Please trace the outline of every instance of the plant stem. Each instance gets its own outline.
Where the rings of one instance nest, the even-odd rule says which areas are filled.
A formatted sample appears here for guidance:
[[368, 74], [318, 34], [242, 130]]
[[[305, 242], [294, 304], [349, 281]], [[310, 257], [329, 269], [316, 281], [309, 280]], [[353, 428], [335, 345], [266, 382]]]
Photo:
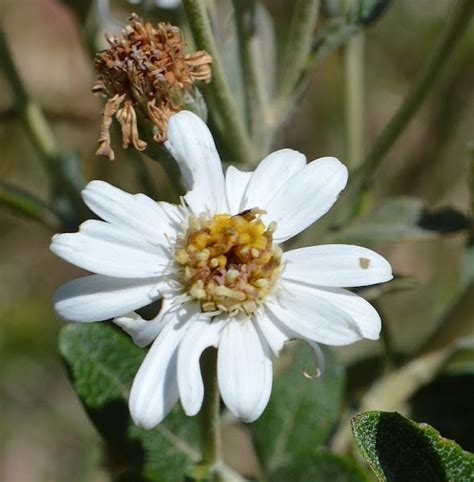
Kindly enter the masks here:
[[243, 69], [246, 103], [247, 120], [250, 127], [251, 138], [256, 152], [256, 157], [260, 158], [267, 153], [271, 137], [269, 126], [269, 108], [268, 101], [270, 93], [265, 91], [264, 80], [262, 76], [263, 69], [258, 63], [262, 62], [260, 49], [263, 48], [258, 42], [256, 19], [256, 3], [248, 0], [233, 0], [239, 43], [240, 61]]
[[372, 176], [382, 161], [384, 157], [407, 126], [427, 96], [435, 81], [439, 77], [439, 73], [446, 63], [470, 22], [474, 9], [474, 2], [470, 0], [460, 0], [456, 3], [437, 44], [434, 48], [420, 75], [398, 110], [383, 130], [372, 149], [363, 162], [353, 179], [353, 188], [358, 196], [366, 188]]
[[287, 112], [291, 102], [294, 97], [292, 94], [298, 82], [307, 62], [312, 46], [314, 30], [318, 19], [320, 4], [320, 0], [296, 0], [294, 8], [294, 12], [284, 53], [279, 76], [279, 81], [274, 106], [275, 124], [280, 124]]
[[66, 162], [58, 148], [58, 144], [50, 126], [44, 115], [40, 106], [30, 98], [16, 67], [5, 37], [4, 33], [0, 28], [0, 64], [14, 96], [17, 110], [30, 140], [33, 145], [44, 168], [54, 182], [55, 188], [61, 190], [76, 209], [76, 213], [85, 213], [85, 208], [80, 195], [80, 182], [74, 182], [65, 174]]
[[202, 357], [202, 367], [204, 383], [204, 399], [202, 408], [200, 414], [200, 426], [201, 434], [202, 466], [207, 467], [210, 471], [221, 462], [222, 456], [221, 450], [222, 450], [221, 432], [219, 411], [220, 405], [220, 400], [217, 375], [217, 350], [213, 348], [205, 351]]
[[[345, 161], [353, 170], [361, 161], [363, 156], [364, 142], [364, 121], [365, 113], [364, 104], [365, 100], [364, 91], [364, 33], [361, 32], [350, 39], [342, 48], [342, 58], [344, 101], [345, 154]], [[346, 9], [350, 8], [353, 0], [346, 0]]]
[[197, 48], [205, 50], [212, 56], [212, 80], [209, 86], [204, 86], [203, 91], [210, 106], [214, 108], [218, 118], [216, 124], [222, 125], [221, 135], [225, 141], [226, 147], [235, 162], [245, 164], [253, 161], [254, 154], [243, 119], [241, 119], [226, 77], [222, 62], [213, 35], [204, 0], [184, 0], [183, 3], [194, 39]]

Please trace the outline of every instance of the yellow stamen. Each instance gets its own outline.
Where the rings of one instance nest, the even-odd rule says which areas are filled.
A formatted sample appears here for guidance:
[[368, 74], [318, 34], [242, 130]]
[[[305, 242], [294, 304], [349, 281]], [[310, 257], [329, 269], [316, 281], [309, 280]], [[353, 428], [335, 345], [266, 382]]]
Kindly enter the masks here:
[[179, 239], [175, 255], [177, 263], [181, 266], [181, 279], [190, 296], [199, 301], [204, 312], [224, 311], [229, 312], [242, 311], [249, 314], [254, 313], [260, 301], [270, 293], [278, 276], [281, 262], [281, 249], [273, 245], [272, 234], [276, 226], [274, 222], [270, 224], [271, 229], [267, 228], [260, 218], [264, 211], [252, 209], [234, 216], [224, 213], [218, 214], [211, 218], [207, 218], [203, 215], [190, 217], [188, 230], [185, 236]]

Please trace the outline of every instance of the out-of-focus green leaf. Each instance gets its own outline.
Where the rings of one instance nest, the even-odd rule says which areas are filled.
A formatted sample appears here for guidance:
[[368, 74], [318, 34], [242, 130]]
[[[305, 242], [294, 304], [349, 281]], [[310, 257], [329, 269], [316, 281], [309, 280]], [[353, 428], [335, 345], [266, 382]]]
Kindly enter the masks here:
[[304, 85], [305, 79], [314, 66], [329, 54], [329, 53], [342, 46], [354, 35], [377, 20], [383, 14], [390, 4], [390, 0], [355, 0], [349, 12], [345, 16], [341, 10], [341, 2], [336, 6], [334, 2], [325, 2], [330, 4], [326, 10], [330, 12], [334, 17], [330, 19], [315, 39], [305, 72], [299, 83]]
[[444, 435], [457, 441], [467, 450], [474, 451], [474, 436], [472, 429], [474, 422], [473, 399], [474, 387], [474, 337], [461, 339], [457, 343], [458, 347], [433, 380], [419, 388], [409, 399], [410, 415], [416, 420], [423, 420], [437, 427]]
[[442, 437], [437, 430], [426, 424], [418, 424], [396, 413], [384, 412], [368, 412], [357, 416], [352, 421], [352, 430], [359, 448], [380, 481], [402, 481], [435, 482], [439, 481], [462, 482], [473, 480], [474, 476], [474, 455], [464, 451], [458, 444]]
[[425, 208], [421, 200], [408, 197], [402, 197], [387, 201], [368, 215], [339, 231], [328, 236], [331, 241], [355, 243], [376, 242], [392, 242], [411, 241], [428, 238], [444, 234], [454, 233], [468, 228], [469, 222], [467, 216], [452, 208], [448, 207], [430, 211]]
[[407, 401], [416, 391], [420, 387], [429, 383], [445, 369], [457, 360], [459, 356], [466, 357], [467, 355], [472, 357], [474, 350], [474, 346], [471, 340], [467, 339], [458, 341], [443, 349], [420, 356], [382, 378], [377, 381], [366, 393], [362, 399], [360, 404], [362, 412], [378, 408], [392, 411], [404, 409]]
[[127, 405], [128, 393], [133, 379], [146, 352], [135, 346], [130, 338], [106, 322], [94, 324], [70, 324], [62, 329], [59, 344], [61, 354], [67, 366], [71, 380], [87, 412], [106, 443], [106, 462], [119, 481], [168, 481], [173, 482], [181, 480], [191, 465], [199, 459], [199, 454], [194, 445], [197, 435], [195, 419], [186, 418], [176, 409], [157, 427], [151, 431], [145, 431], [133, 425], [130, 419]]
[[368, 473], [361, 467], [349, 458], [334, 454], [326, 450], [319, 450], [312, 458], [311, 465], [304, 464], [288, 464], [283, 467], [270, 478], [271, 482], [286, 482], [290, 481], [307, 482], [368, 482], [371, 480]]
[[390, 4], [392, 0], [356, 0], [352, 2], [352, 8], [350, 9], [349, 16], [353, 23], [359, 24], [367, 26], [375, 21], [383, 14]]
[[289, 477], [294, 471], [300, 473], [310, 469], [315, 463], [317, 450], [326, 440], [339, 417], [344, 383], [344, 369], [332, 351], [325, 349], [326, 369], [320, 378], [309, 378], [304, 376], [305, 372], [314, 371], [315, 357], [312, 351], [303, 344], [298, 344], [292, 352], [292, 360], [275, 380], [271, 399], [264, 413], [253, 425], [254, 440], [265, 471], [270, 480], [299, 480], [297, 476]]

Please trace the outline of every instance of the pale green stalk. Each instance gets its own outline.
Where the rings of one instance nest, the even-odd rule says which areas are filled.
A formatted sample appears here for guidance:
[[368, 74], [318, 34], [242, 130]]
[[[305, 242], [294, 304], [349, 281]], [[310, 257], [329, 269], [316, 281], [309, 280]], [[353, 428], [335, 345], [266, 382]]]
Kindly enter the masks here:
[[[350, 39], [342, 48], [342, 61], [344, 101], [345, 154], [344, 161], [353, 169], [359, 165], [362, 160], [364, 152], [365, 101], [364, 60], [364, 33], [361, 32]], [[346, 8], [350, 10], [353, 0], [345, 0]]]
[[240, 62], [242, 67], [244, 79], [244, 91], [246, 99], [246, 111], [252, 143], [256, 151], [256, 157], [260, 158], [267, 153], [271, 136], [269, 121], [269, 110], [268, 99], [269, 93], [265, 91], [264, 78], [262, 77], [263, 69], [257, 63], [262, 60], [259, 52], [260, 46], [258, 42], [256, 19], [256, 3], [248, 0], [233, 0], [239, 43]]
[[220, 465], [222, 461], [222, 445], [220, 419], [219, 408], [220, 410], [220, 399], [217, 374], [217, 349], [211, 349], [204, 352], [202, 359], [202, 366], [204, 385], [204, 399], [200, 414], [201, 455], [202, 453], [201, 467], [210, 473], [214, 471], [216, 467]]
[[212, 80], [209, 86], [203, 88], [206, 99], [210, 105], [217, 113], [217, 121], [222, 127], [220, 133], [230, 154], [235, 162], [244, 164], [252, 162], [254, 155], [247, 130], [243, 120], [240, 116], [227, 80], [223, 65], [215, 42], [204, 0], [184, 0], [183, 3], [194, 39], [197, 48], [207, 51], [212, 57]]
[[318, 18], [320, 4], [320, 0], [297, 0], [295, 3], [293, 17], [290, 25], [289, 32], [278, 78], [277, 91], [273, 109], [274, 121], [277, 126], [288, 111], [291, 103], [294, 98], [293, 94], [301, 75], [305, 68], [312, 47], [314, 31]]

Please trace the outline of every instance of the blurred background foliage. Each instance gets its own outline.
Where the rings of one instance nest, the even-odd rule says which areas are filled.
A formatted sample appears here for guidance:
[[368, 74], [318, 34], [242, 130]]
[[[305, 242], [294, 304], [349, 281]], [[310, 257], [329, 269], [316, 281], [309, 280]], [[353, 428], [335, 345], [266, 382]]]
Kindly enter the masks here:
[[[465, 255], [468, 230], [448, 229], [444, 235], [433, 235], [429, 227], [441, 220], [428, 213], [447, 206], [467, 215], [470, 209], [468, 176], [471, 159], [468, 143], [474, 140], [474, 32], [470, 29], [457, 47], [425, 103], [384, 160], [374, 179], [372, 195], [363, 206], [368, 218], [333, 236], [355, 242], [370, 232], [366, 244], [386, 255], [400, 279], [383, 294], [369, 289], [364, 295], [376, 299], [384, 321], [384, 333], [380, 342], [364, 342], [337, 350], [347, 369], [343, 422], [330, 439], [331, 448], [342, 453], [353, 453], [348, 421], [354, 409], [398, 410], [416, 420], [433, 424], [444, 436], [455, 439], [467, 450], [474, 450], [472, 407], [474, 388], [472, 352], [464, 345], [453, 347], [452, 342], [473, 332], [474, 294], [471, 278], [473, 260]], [[108, 478], [100, 466], [100, 439], [85, 415], [69, 383], [57, 351], [58, 332], [63, 323], [53, 315], [51, 299], [55, 287], [81, 273], [49, 253], [50, 229], [0, 208], [0, 479], [6, 482], [65, 481], [102, 481]], [[0, 0], [0, 19], [26, 89], [44, 111], [62, 151], [77, 151], [84, 179], [104, 179], [133, 192], [143, 191], [143, 178], [155, 193], [169, 193], [170, 186], [163, 168], [149, 159], [117, 149], [114, 163], [95, 156], [102, 102], [89, 92], [94, 79], [90, 38], [83, 35], [84, 30], [97, 30], [96, 44], [104, 48], [103, 31], [119, 32], [133, 10], [150, 20], [180, 21], [183, 13], [147, 5], [132, 5], [124, 1], [111, 1], [110, 10], [102, 8], [80, 29], [84, 0]], [[365, 32], [365, 148], [371, 146], [410, 88], [445, 23], [451, 0], [395, 0], [381, 18]], [[290, 147], [304, 152], [309, 159], [331, 154], [345, 161], [341, 53], [333, 50], [315, 70], [302, 101], [277, 133], [273, 148]], [[0, 72], [0, 180], [19, 187], [47, 202], [49, 178], [16, 113], [12, 90]], [[259, 472], [254, 466], [254, 454], [246, 448], [247, 429], [229, 427], [226, 434], [230, 447], [230, 464], [252, 475]], [[275, 21], [277, 33], [287, 31], [291, 1], [269, 0], [265, 2]], [[299, 240], [301, 244], [317, 243], [322, 234], [312, 230]], [[388, 200], [401, 196], [413, 196], [421, 201], [410, 199], [387, 205]], [[392, 211], [387, 224], [381, 206]], [[384, 372], [388, 374], [373, 386], [372, 382]], [[380, 211], [375, 217], [370, 214], [374, 206]], [[394, 228], [393, 218], [401, 220]]]

